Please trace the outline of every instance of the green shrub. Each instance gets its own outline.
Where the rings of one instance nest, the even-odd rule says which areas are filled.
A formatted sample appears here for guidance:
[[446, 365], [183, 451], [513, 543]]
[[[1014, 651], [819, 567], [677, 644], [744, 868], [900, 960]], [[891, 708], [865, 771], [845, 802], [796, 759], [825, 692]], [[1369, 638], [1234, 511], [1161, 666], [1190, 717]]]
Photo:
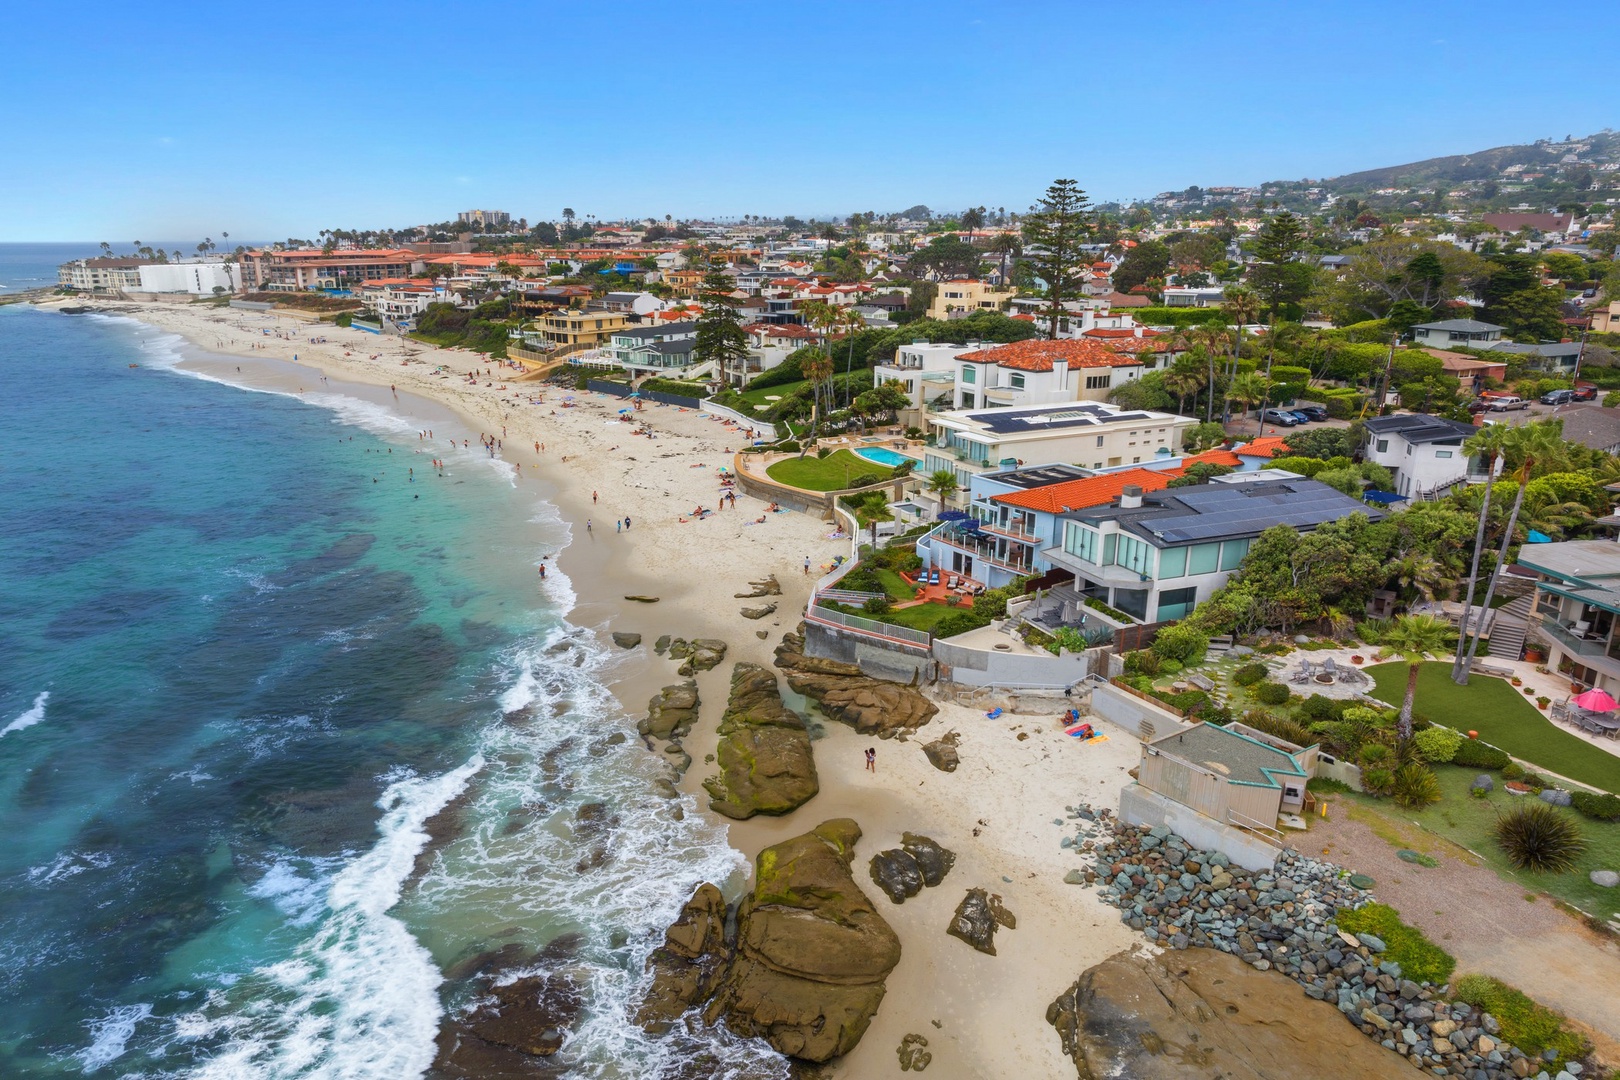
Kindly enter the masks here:
[[1493, 834], [1512, 864], [1518, 869], [1541, 873], [1562, 873], [1571, 870], [1587, 845], [1574, 819], [1540, 800], [1521, 804], [1501, 815], [1493, 827]]
[[1474, 739], [1465, 739], [1459, 746], [1452, 760], [1453, 764], [1467, 768], [1501, 770], [1511, 763], [1511, 758], [1504, 752], [1493, 746]]
[[1430, 727], [1415, 734], [1414, 739], [1419, 754], [1429, 763], [1446, 763], [1453, 760], [1463, 740], [1463, 736], [1453, 729], [1442, 727]]
[[822, 445], [817, 447], [815, 452], [818, 460], [822, 460], [830, 456], [834, 451], [832, 446]]
[[1160, 692], [1157, 696], [1169, 704], [1189, 714], [1197, 713], [1211, 702], [1207, 693], [1199, 690], [1190, 690], [1180, 693], [1167, 693]]
[[1286, 704], [1292, 695], [1288, 687], [1284, 684], [1272, 682], [1264, 682], [1255, 687], [1253, 693], [1255, 698], [1262, 704], [1275, 706]]
[[1208, 637], [1182, 622], [1157, 631], [1151, 650], [1162, 659], [1174, 659], [1189, 667], [1201, 663], [1207, 651]]
[[933, 632], [936, 638], [947, 638], [962, 634], [989, 624], [989, 619], [979, 617], [973, 610], [953, 610], [938, 621]]
[[1340, 929], [1353, 934], [1370, 933], [1381, 939], [1387, 947], [1382, 957], [1400, 964], [1403, 977], [1414, 981], [1441, 984], [1447, 982], [1455, 968], [1456, 960], [1426, 937], [1422, 931], [1403, 922], [1396, 910], [1386, 905], [1374, 902], [1353, 910], [1339, 910], [1334, 920]]
[[1394, 772], [1386, 767], [1362, 768], [1362, 786], [1367, 793], [1377, 796], [1384, 796], [1389, 794], [1393, 787]]
[[1381, 645], [1384, 636], [1395, 626], [1392, 619], [1369, 619], [1357, 624], [1357, 634], [1364, 643], [1372, 645]]
[[1515, 762], [1510, 762], [1502, 768], [1502, 773], [1504, 780], [1519, 781], [1523, 780], [1525, 773], [1524, 768]]
[[1362, 745], [1359, 749], [1358, 756], [1360, 764], [1366, 767], [1372, 767], [1379, 766], [1390, 759], [1392, 751], [1389, 747], [1380, 743], [1372, 742]]
[[1285, 740], [1300, 746], [1307, 746], [1315, 742], [1309, 730], [1290, 718], [1278, 716], [1263, 709], [1253, 709], [1244, 714], [1242, 722], [1271, 736]]
[[1160, 674], [1165, 675], [1172, 675], [1180, 673], [1183, 669], [1183, 665], [1179, 661], [1172, 659], [1164, 659], [1160, 661]]
[[1555, 1062], [1537, 1062], [1545, 1069], [1556, 1070], [1566, 1063], [1586, 1056], [1591, 1050], [1589, 1043], [1580, 1035], [1565, 1028], [1561, 1015], [1535, 1002], [1520, 991], [1491, 976], [1472, 974], [1460, 978], [1453, 987], [1453, 997], [1490, 1014], [1501, 1026], [1501, 1039], [1529, 1055], [1537, 1056], [1550, 1049], [1559, 1054]]
[[1150, 650], [1136, 650], [1126, 654], [1123, 661], [1125, 673], [1129, 675], [1141, 675], [1150, 676], [1157, 675], [1160, 670], [1160, 658]]
[[1330, 777], [1318, 776], [1307, 780], [1307, 790], [1313, 793], [1322, 794], [1340, 794], [1353, 793], [1354, 789], [1349, 784]]
[[1401, 767], [1394, 774], [1392, 786], [1392, 796], [1396, 804], [1406, 809], [1419, 809], [1432, 805], [1441, 799], [1442, 794], [1438, 780], [1429, 768], [1421, 764], [1412, 763]]
[[885, 595], [868, 598], [863, 605], [863, 609], [870, 614], [879, 615], [888, 613], [893, 605], [889, 597]]
[[1607, 793], [1594, 793], [1577, 789], [1571, 796], [1573, 808], [1588, 818], [1608, 822], [1620, 820], [1620, 797]]
[[1233, 682], [1240, 686], [1250, 686], [1262, 681], [1267, 677], [1268, 671], [1266, 665], [1259, 663], [1251, 663], [1239, 667], [1233, 674]]
[[796, 440], [792, 439], [784, 439], [776, 444], [775, 449], [784, 453], [799, 453], [802, 448], [800, 443]]

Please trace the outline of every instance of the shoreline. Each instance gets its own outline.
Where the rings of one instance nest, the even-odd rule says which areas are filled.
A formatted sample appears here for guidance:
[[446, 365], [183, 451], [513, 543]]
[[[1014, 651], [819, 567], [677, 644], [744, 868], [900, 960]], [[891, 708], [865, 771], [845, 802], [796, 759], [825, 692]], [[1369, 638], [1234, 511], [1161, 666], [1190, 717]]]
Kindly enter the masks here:
[[[894, 1049], [907, 1034], [925, 1034], [934, 1053], [930, 1073], [946, 1080], [1006, 1074], [1062, 1077], [1074, 1070], [1044, 1018], [1045, 1007], [1090, 965], [1143, 942], [1091, 893], [1061, 880], [1079, 859], [1058, 847], [1065, 806], [1086, 801], [1110, 806], [1137, 754], [1127, 739], [1088, 747], [1066, 737], [1054, 718], [1008, 714], [996, 721], [951, 702], [911, 742], [877, 742], [830, 721], [814, 743], [821, 793], [789, 816], [733, 821], [710, 812], [703, 789], [734, 662], [749, 661], [774, 669], [773, 652], [783, 633], [796, 629], [810, 587], [802, 559], [824, 565], [848, 545], [828, 538], [832, 526], [798, 513], [772, 514], [755, 526], [764, 504], [738, 493], [737, 509], [680, 521], [694, 505], [717, 506], [716, 469], [729, 464], [740, 437], [716, 419], [676, 407], [648, 406], [637, 415], [659, 434], [648, 441], [617, 421], [621, 400], [498, 378], [495, 363], [475, 354], [233, 309], [122, 302], [106, 310], [177, 335], [197, 350], [256, 361], [280, 392], [299, 393], [298, 372], [312, 372], [371, 391], [359, 397], [397, 411], [414, 398], [472, 431], [493, 431], [508, 445], [500, 455], [557, 510], [572, 532], [554, 559], [572, 583], [575, 603], [562, 616], [594, 634], [619, 658], [607, 685], [632, 721], [661, 686], [680, 681], [675, 663], [652, 652], [657, 636], [714, 637], [728, 642], [727, 662], [697, 675], [702, 715], [684, 744], [694, 763], [677, 786], [747, 859], [832, 817], [851, 817], [864, 829], [852, 872], [902, 940], [903, 958], [888, 980], [888, 994], [859, 1046], [832, 1066], [831, 1076], [854, 1077], [892, 1068]], [[896, 907], [867, 880], [865, 865], [875, 852], [898, 845], [903, 832], [924, 833], [958, 854], [946, 882]], [[997, 935], [997, 957], [982, 955], [944, 933], [959, 900], [973, 886], [1002, 894], [1019, 927]], [[748, 582], [774, 573], [783, 588], [777, 613], [756, 622], [740, 617]], [[962, 765], [952, 775], [936, 771], [920, 746], [952, 730], [960, 733]], [[181, 366], [229, 382], [216, 358], [186, 356]], [[621, 651], [608, 636], [614, 630], [643, 634], [640, 646]], [[477, 385], [434, 371], [441, 363], [456, 372], [491, 370]], [[633, 517], [630, 533], [609, 533], [610, 515]], [[863, 750], [877, 745], [877, 773], [865, 771]], [[658, 596], [652, 605], [627, 601], [629, 595]], [[545, 405], [519, 404], [533, 391]]]

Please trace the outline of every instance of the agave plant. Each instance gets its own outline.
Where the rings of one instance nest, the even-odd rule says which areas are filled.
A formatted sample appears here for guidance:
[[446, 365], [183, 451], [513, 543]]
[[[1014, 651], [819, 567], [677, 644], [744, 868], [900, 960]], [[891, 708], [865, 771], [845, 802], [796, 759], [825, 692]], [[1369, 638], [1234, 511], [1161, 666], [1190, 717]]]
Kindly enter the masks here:
[[1363, 768], [1361, 777], [1363, 789], [1369, 794], [1378, 795], [1387, 795], [1391, 789], [1393, 784], [1393, 774], [1390, 770], [1381, 768]]
[[1574, 820], [1545, 803], [1537, 801], [1523, 804], [1499, 816], [1493, 830], [1496, 839], [1514, 866], [1518, 869], [1541, 873], [1561, 873], [1573, 869], [1577, 858], [1585, 851], [1587, 843]]
[[1431, 769], [1415, 762], [1401, 767], [1393, 773], [1392, 796], [1397, 805], [1407, 809], [1419, 809], [1437, 803], [1442, 795], [1438, 780]]

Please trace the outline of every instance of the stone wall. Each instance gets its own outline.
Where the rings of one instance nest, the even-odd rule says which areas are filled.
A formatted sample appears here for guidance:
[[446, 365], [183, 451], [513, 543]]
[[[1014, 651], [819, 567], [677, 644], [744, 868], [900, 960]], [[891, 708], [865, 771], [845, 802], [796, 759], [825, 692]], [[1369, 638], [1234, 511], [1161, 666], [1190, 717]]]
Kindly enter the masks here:
[[866, 676], [909, 684], [915, 679], [920, 683], [932, 683], [936, 677], [937, 666], [931, 658], [915, 651], [892, 647], [863, 635], [818, 623], [807, 622], [802, 625], [805, 636], [804, 655], [859, 665]]
[[1034, 655], [969, 647], [947, 640], [935, 639], [932, 653], [942, 666], [941, 677], [962, 685], [975, 686], [998, 685], [1002, 686], [1063, 687], [1079, 681], [1092, 672], [1096, 661], [1090, 652]]
[[1139, 739], [1147, 741], [1185, 729], [1188, 725], [1174, 713], [1135, 696], [1118, 687], [1093, 681], [1088, 685], [1090, 690], [1089, 713], [1123, 729]]
[[1130, 824], [1152, 828], [1167, 828], [1197, 847], [1223, 853], [1233, 864], [1252, 871], [1268, 871], [1274, 868], [1281, 849], [1252, 834], [1215, 820], [1138, 784], [1131, 784], [1121, 791], [1119, 818]]

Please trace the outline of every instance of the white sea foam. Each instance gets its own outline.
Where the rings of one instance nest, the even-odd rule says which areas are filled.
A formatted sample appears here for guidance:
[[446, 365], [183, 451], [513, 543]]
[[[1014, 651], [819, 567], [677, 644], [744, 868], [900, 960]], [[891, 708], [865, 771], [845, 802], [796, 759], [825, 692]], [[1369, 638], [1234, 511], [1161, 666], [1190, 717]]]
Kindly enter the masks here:
[[30, 883], [36, 885], [49, 885], [87, 871], [104, 869], [113, 864], [113, 856], [104, 852], [65, 852], [58, 855], [50, 863], [29, 868], [26, 875]]
[[85, 1073], [93, 1073], [121, 1057], [138, 1024], [152, 1015], [152, 1004], [135, 1004], [113, 1008], [102, 1019], [90, 1021], [91, 1045], [73, 1056], [79, 1060]]
[[[420, 1076], [431, 1064], [440, 1011], [437, 989], [442, 977], [428, 954], [398, 919], [388, 914], [428, 837], [424, 824], [457, 796], [485, 762], [477, 755], [460, 767], [437, 777], [410, 777], [391, 783], [380, 800], [379, 840], [370, 850], [347, 864], [332, 880], [325, 897], [326, 912], [312, 935], [285, 960], [256, 972], [175, 1026], [192, 1038], [228, 1036], [228, 1042], [190, 1074], [199, 1078], [287, 1077], [309, 1075], [345, 1080]], [[298, 889], [285, 871], [268, 886], [292, 896]]]
[[31, 727], [43, 721], [46, 715], [46, 704], [50, 696], [49, 691], [42, 691], [36, 697], [31, 707], [13, 720], [0, 730], [0, 739], [5, 736]]

